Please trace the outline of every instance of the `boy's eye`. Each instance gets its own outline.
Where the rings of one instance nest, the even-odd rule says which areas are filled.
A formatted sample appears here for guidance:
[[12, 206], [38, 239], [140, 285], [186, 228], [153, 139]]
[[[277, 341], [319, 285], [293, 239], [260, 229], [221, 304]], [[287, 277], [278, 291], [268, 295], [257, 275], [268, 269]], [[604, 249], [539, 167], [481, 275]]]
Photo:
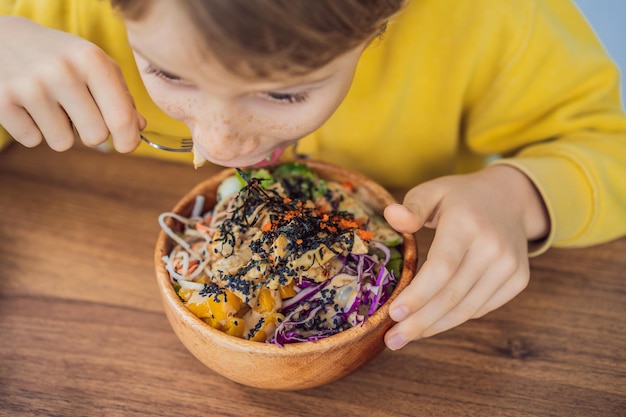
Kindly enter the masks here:
[[168, 81], [182, 81], [182, 78], [173, 74], [164, 71], [159, 69], [152, 66], [148, 66], [146, 69], [146, 73], [151, 74]]
[[304, 93], [285, 93], [269, 92], [265, 94], [272, 100], [280, 102], [289, 103], [300, 103], [305, 101], [308, 96]]

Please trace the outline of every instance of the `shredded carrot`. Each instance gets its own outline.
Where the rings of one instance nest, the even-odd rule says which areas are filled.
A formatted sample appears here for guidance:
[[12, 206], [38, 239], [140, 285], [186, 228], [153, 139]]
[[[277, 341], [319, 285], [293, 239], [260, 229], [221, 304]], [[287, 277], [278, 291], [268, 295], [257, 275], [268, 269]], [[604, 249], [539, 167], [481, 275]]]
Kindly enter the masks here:
[[374, 233], [373, 232], [361, 229], [359, 229], [358, 228], [357, 233], [361, 239], [366, 240], [370, 240], [374, 237]]
[[358, 225], [355, 221], [341, 218], [343, 219], [339, 219], [339, 223], [341, 227], [348, 229], [352, 228], [356, 228], [359, 226]]
[[261, 230], [264, 232], [268, 232], [272, 229], [272, 225], [270, 221], [267, 221], [261, 228]]
[[318, 214], [328, 213], [331, 211], [331, 207], [329, 203], [328, 202], [324, 202], [324, 204], [319, 206], [318, 206], [317, 210]]

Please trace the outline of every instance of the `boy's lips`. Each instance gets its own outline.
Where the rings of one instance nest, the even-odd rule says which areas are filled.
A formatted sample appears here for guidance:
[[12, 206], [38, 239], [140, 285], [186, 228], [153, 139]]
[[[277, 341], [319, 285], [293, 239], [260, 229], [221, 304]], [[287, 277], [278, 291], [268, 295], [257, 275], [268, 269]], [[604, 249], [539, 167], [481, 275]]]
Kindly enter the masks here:
[[279, 159], [287, 146], [288, 145], [282, 145], [277, 148], [269, 155], [264, 159], [251, 166], [251, 168], [260, 168], [271, 165], [275, 164]]
[[275, 149], [265, 158], [258, 162], [254, 163], [242, 163], [235, 160], [229, 161], [218, 161], [212, 158], [207, 154], [203, 148], [199, 147], [195, 147], [195, 152], [197, 152], [206, 160], [214, 164], [227, 167], [254, 168], [259, 168], [271, 165], [277, 162], [289, 144], [288, 143], [279, 146]]

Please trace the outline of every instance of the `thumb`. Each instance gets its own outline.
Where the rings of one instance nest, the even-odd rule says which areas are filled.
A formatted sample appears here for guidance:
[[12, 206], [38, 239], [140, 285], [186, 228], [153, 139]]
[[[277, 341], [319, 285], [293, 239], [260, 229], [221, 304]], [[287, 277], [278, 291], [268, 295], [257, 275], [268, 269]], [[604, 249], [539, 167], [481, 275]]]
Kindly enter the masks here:
[[436, 188], [427, 186], [428, 182], [410, 190], [406, 195], [402, 204], [391, 204], [384, 209], [384, 216], [390, 226], [399, 232], [404, 233], [414, 233], [423, 227], [434, 218], [438, 208], [440, 199], [440, 195], [436, 192]]

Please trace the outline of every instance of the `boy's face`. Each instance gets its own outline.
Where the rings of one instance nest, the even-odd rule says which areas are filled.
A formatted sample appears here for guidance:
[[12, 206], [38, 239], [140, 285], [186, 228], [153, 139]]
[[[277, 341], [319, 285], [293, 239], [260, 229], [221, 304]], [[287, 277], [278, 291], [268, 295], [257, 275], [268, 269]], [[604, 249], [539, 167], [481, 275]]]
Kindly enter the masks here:
[[239, 167], [260, 166], [275, 162], [286, 147], [321, 126], [337, 108], [349, 89], [358, 60], [365, 44], [336, 59], [326, 66], [307, 75], [282, 80], [278, 82], [245, 79], [232, 74], [198, 46], [201, 42], [184, 12], [173, 1], [159, 0], [153, 2], [146, 15], [140, 20], [126, 22], [130, 42], [145, 85], [153, 101], [170, 116], [186, 123], [191, 130], [197, 152], [210, 162], [224, 166]]

